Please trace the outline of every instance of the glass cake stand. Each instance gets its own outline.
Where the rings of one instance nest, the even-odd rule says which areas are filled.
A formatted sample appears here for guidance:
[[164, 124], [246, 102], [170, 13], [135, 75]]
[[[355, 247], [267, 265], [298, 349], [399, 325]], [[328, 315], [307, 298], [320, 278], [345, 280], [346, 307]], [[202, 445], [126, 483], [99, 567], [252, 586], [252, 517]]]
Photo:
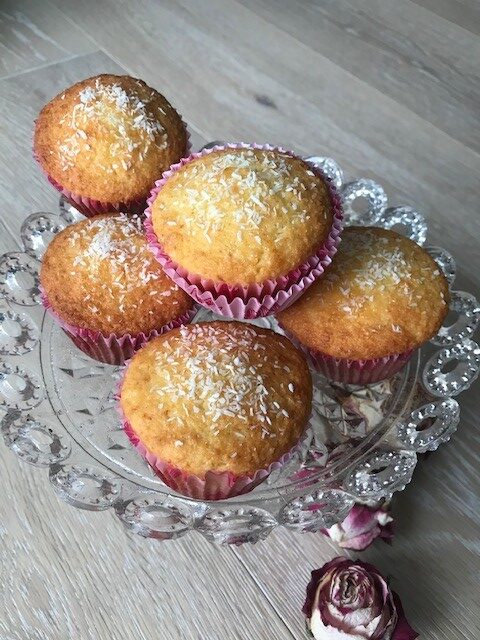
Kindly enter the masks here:
[[[113, 395], [121, 369], [94, 361], [77, 349], [40, 306], [38, 271], [42, 254], [52, 237], [65, 226], [83, 217], [67, 202], [61, 199], [59, 213], [33, 213], [25, 219], [20, 233], [24, 252], [9, 252], [0, 257], [0, 414], [2, 435], [7, 446], [24, 462], [47, 469], [52, 488], [66, 501], [79, 508], [97, 511], [111, 509], [126, 527], [143, 536], [162, 540], [176, 538], [195, 530], [214, 543], [237, 544], [264, 539], [277, 525], [301, 532], [315, 532], [343, 520], [355, 502], [368, 503], [390, 497], [409, 483], [420, 453], [434, 450], [453, 435], [459, 420], [459, 406], [455, 397], [470, 386], [480, 371], [480, 347], [471, 339], [480, 319], [479, 305], [472, 294], [451, 290], [451, 313], [456, 317], [392, 379], [367, 387], [332, 384], [314, 372], [314, 403], [308, 435], [298, 455], [250, 493], [223, 501], [203, 502], [178, 495], [163, 483], [131, 446], [122, 431]], [[333, 181], [343, 196], [347, 224], [365, 224], [397, 229], [423, 246], [428, 229], [424, 218], [409, 206], [387, 208], [387, 198], [381, 186], [365, 178], [345, 182], [338, 164], [330, 158], [310, 157]], [[427, 248], [453, 286], [455, 274], [455, 260], [440, 247]], [[280, 331], [273, 317], [267, 317], [253, 322]], [[200, 308], [194, 321], [214, 318], [210, 311]]]

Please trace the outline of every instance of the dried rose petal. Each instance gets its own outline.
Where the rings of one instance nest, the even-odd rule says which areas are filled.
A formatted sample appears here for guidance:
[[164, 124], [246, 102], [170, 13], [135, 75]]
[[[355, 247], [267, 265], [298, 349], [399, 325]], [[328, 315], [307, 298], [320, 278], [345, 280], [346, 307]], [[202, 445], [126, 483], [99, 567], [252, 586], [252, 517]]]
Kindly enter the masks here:
[[387, 542], [391, 541], [393, 537], [393, 519], [389, 511], [389, 505], [386, 503], [373, 507], [359, 504], [354, 505], [343, 522], [334, 525], [328, 529], [321, 530], [323, 533], [328, 536], [342, 548], [350, 549], [359, 551], [365, 549], [378, 537]]

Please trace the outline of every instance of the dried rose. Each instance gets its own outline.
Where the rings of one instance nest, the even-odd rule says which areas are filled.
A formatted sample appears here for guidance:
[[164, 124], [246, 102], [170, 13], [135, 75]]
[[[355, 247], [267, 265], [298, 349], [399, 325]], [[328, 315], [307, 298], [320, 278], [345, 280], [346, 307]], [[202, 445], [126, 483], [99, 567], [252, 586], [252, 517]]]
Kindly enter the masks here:
[[372, 507], [359, 504], [355, 504], [342, 522], [334, 525], [328, 529], [323, 529], [322, 532], [327, 535], [342, 548], [356, 550], [360, 551], [365, 549], [378, 537], [389, 543], [393, 537], [393, 519], [389, 512], [388, 503], [383, 504]]
[[312, 572], [306, 595], [303, 611], [307, 618], [307, 626], [316, 640], [414, 640], [419, 636], [410, 626], [405, 618], [399, 597], [391, 591], [386, 581], [374, 566], [360, 561], [353, 561], [347, 558], [338, 557], [324, 565], [321, 569]]

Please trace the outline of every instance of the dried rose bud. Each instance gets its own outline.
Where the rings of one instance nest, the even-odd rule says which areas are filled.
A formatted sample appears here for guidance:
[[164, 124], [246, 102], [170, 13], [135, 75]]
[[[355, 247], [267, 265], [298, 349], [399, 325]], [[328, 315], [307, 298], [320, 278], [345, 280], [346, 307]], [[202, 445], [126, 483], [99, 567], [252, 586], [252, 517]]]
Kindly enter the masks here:
[[374, 507], [358, 504], [354, 505], [343, 522], [334, 525], [328, 529], [321, 530], [324, 534], [329, 536], [334, 541], [342, 548], [360, 551], [366, 549], [377, 537], [389, 542], [393, 539], [393, 519], [389, 511], [389, 503], [385, 503]]
[[419, 636], [410, 626], [405, 618], [399, 597], [391, 591], [386, 581], [373, 565], [358, 561], [353, 561], [347, 558], [338, 557], [324, 565], [321, 569], [312, 572], [306, 595], [303, 611], [307, 618], [307, 626], [316, 640], [414, 640]]

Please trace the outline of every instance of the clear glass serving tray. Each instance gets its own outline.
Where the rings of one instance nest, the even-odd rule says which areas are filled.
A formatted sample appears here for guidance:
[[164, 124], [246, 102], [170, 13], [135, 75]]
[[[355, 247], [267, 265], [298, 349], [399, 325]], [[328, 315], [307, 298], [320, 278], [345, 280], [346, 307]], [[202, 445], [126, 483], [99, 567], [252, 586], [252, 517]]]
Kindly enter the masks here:
[[[204, 502], [183, 497], [164, 485], [132, 447], [121, 428], [113, 396], [120, 369], [94, 361], [79, 351], [40, 306], [38, 274], [41, 256], [54, 234], [83, 216], [61, 198], [59, 213], [38, 212], [28, 216], [22, 225], [21, 236], [24, 252], [9, 252], [0, 257], [0, 385], [1, 431], [6, 444], [22, 461], [47, 469], [52, 487], [64, 500], [79, 508], [97, 511], [111, 509], [129, 529], [143, 536], [164, 539], [177, 538], [195, 529], [212, 542], [231, 544], [259, 541], [280, 525], [300, 532], [317, 531], [341, 521], [355, 502], [374, 502], [404, 488], [412, 476], [419, 453], [434, 450], [454, 433], [459, 420], [459, 406], [454, 397], [469, 387], [478, 375], [480, 364], [480, 347], [471, 339], [480, 319], [480, 309], [472, 294], [452, 290], [449, 322], [430, 343], [417, 352], [408, 365], [392, 379], [366, 388], [333, 384], [314, 373], [314, 406], [308, 436], [298, 455], [249, 494], [219, 502]], [[311, 157], [332, 179], [343, 196], [347, 224], [367, 224], [397, 229], [423, 246], [428, 228], [423, 217], [409, 206], [387, 207], [387, 198], [381, 186], [366, 178], [345, 182], [342, 171], [331, 158]], [[455, 261], [445, 250], [435, 247], [427, 248], [453, 286], [455, 275]], [[272, 316], [254, 322], [280, 331]], [[200, 308], [194, 321], [213, 318], [211, 312]]]

